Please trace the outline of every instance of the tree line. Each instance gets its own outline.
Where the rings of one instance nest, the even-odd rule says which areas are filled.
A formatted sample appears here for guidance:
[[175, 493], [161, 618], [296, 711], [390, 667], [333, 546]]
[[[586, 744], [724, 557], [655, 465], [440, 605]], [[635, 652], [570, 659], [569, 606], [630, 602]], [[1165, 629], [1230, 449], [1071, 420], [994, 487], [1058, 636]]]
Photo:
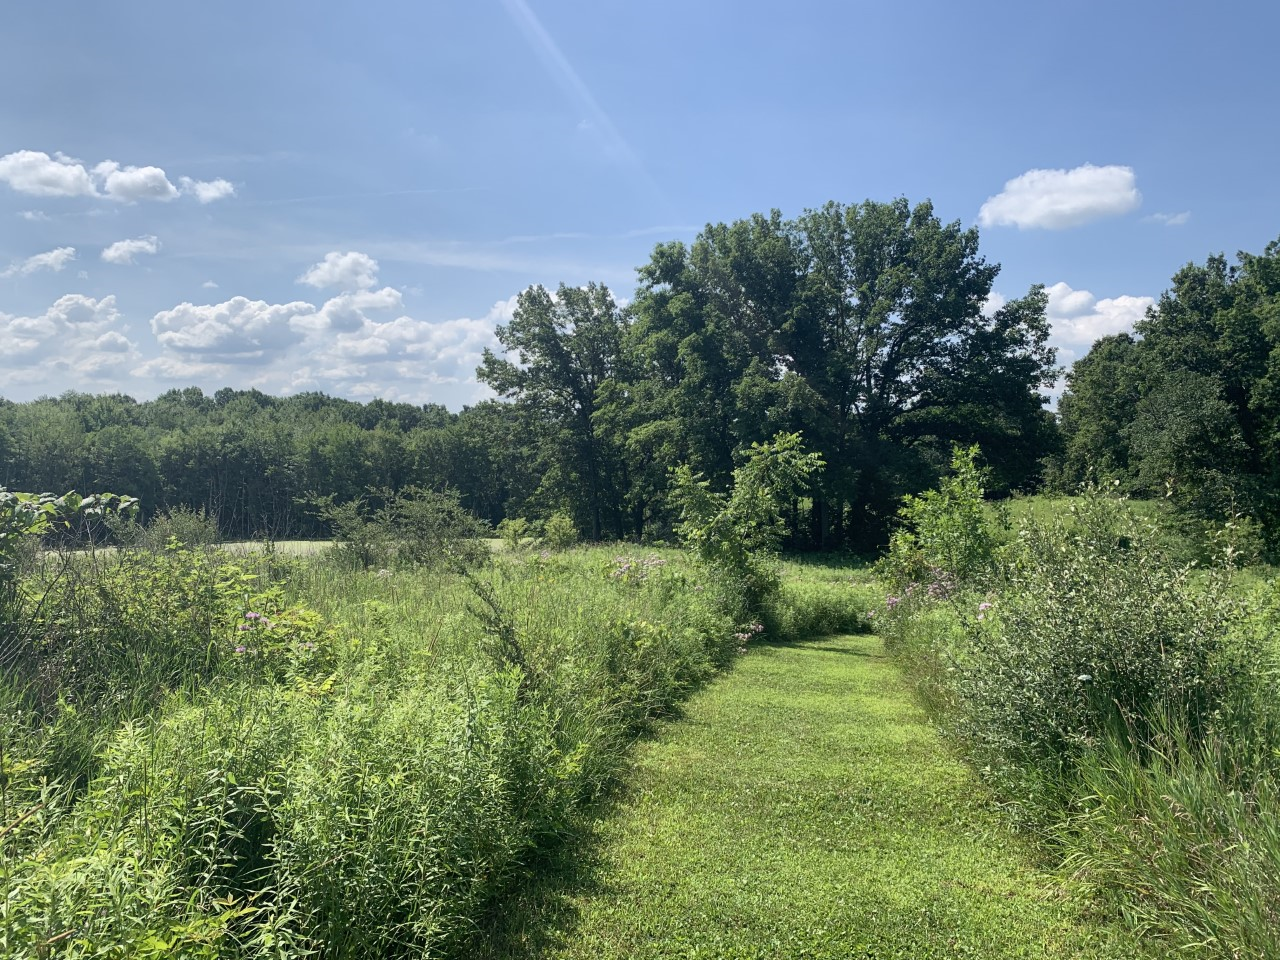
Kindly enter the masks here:
[[408, 487], [456, 491], [464, 507], [487, 522], [564, 513], [591, 539], [665, 538], [678, 517], [670, 492], [672, 467], [687, 465], [717, 490], [727, 489], [745, 451], [781, 433], [798, 432], [826, 466], [787, 507], [789, 546], [869, 551], [885, 544], [902, 496], [933, 486], [957, 445], [979, 445], [990, 474], [988, 496], [1111, 477], [1139, 496], [1165, 496], [1189, 514], [1218, 519], [1243, 511], [1274, 527], [1280, 507], [1280, 423], [1280, 249], [1186, 266], [1134, 334], [1103, 338], [1070, 372], [1057, 417], [1046, 408], [1045, 391], [1059, 378], [1040, 286], [991, 310], [989, 297], [1000, 266], [981, 257], [977, 230], [939, 220], [930, 203], [830, 203], [787, 220], [778, 211], [708, 226], [690, 243], [660, 243], [639, 271], [635, 297], [625, 304], [602, 284], [529, 288], [520, 295], [511, 321], [496, 330], [502, 351], [487, 351], [477, 374], [500, 397], [453, 413], [438, 405], [350, 401], [314, 393], [278, 398], [256, 391], [176, 389], [150, 401], [72, 393], [25, 403], [0, 402], [0, 486], [40, 491], [109, 489], [134, 495], [152, 512], [181, 506], [207, 510], [227, 536], [312, 537], [330, 533], [313, 506], [316, 494], [340, 504]]
[[1166, 498], [1187, 518], [1214, 524], [1247, 517], [1269, 541], [1280, 527], [1280, 241], [1275, 241], [1260, 254], [1239, 253], [1233, 265], [1221, 254], [1184, 266], [1134, 331], [1101, 338], [1072, 368], [1059, 406], [1063, 451], [1050, 470], [1050, 480], [1065, 488], [1090, 478], [1112, 480], [1134, 496]]
[[882, 542], [901, 495], [933, 483], [957, 443], [982, 445], [1001, 491], [1033, 485], [1057, 435], [1041, 391], [1055, 377], [1042, 289], [991, 312], [984, 309], [999, 267], [979, 255], [977, 230], [940, 222], [928, 201], [827, 205], [789, 220], [774, 212], [705, 228], [692, 243], [661, 243], [638, 273], [636, 297], [624, 306], [604, 285], [533, 287], [521, 294], [512, 321], [496, 330], [504, 353], [487, 352], [477, 374], [502, 398], [452, 413], [439, 406], [347, 401], [319, 394], [273, 397], [254, 391], [175, 389], [151, 401], [80, 394], [0, 405], [0, 484], [28, 490], [111, 489], [138, 496], [149, 511], [182, 506], [208, 510], [228, 536], [316, 536], [327, 532], [306, 499], [316, 493], [344, 502], [407, 486], [456, 490], [467, 508], [486, 521], [567, 512], [589, 539], [665, 537], [676, 518], [669, 492], [671, 468], [684, 463], [723, 490], [744, 450], [781, 432], [800, 432], [827, 467], [788, 508], [793, 546], [870, 548]]

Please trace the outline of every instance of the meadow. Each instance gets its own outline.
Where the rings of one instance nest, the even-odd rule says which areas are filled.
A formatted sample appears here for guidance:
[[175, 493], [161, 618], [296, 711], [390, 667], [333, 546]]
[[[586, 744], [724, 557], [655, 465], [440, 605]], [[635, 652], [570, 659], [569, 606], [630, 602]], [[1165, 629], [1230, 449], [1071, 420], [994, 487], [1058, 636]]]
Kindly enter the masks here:
[[1264, 568], [1241, 569], [1249, 543], [1229, 528], [1195, 543], [1151, 505], [1139, 509], [1107, 490], [993, 507], [982, 498], [980, 469], [961, 450], [939, 489], [908, 500], [888, 554], [872, 567], [841, 555], [775, 558], [778, 511], [757, 512], [785, 463], [802, 475], [807, 457], [780, 441], [723, 496], [686, 477], [685, 548], [550, 544], [507, 526], [502, 540], [477, 539], [446, 500], [407, 505], [402, 520], [335, 543], [216, 545], [199, 516], [171, 516], [104, 549], [52, 535], [59, 511], [111, 513], [110, 500], [9, 499], [0, 552], [0, 655], [5, 669], [0, 744], [0, 953], [7, 957], [442, 957], [709, 956], [1280, 957], [1280, 660], [1275, 628], [1280, 602]]
[[[0, 742], [0, 953], [7, 957], [463, 956], [508, 893], [578, 834], [583, 814], [611, 789], [631, 744], [758, 639], [764, 625], [742, 618], [732, 585], [678, 550], [588, 546], [569, 551], [478, 543], [470, 564], [395, 561], [365, 568], [347, 549], [189, 546], [170, 535], [125, 548], [21, 551], [8, 539], [4, 651], [6, 684]], [[872, 601], [866, 590], [830, 589], [849, 577], [837, 571], [826, 584], [810, 580], [777, 591], [764, 616], [776, 632], [854, 629]]]
[[1023, 517], [994, 523], [971, 452], [958, 455], [940, 489], [907, 501], [906, 521], [879, 567], [889, 593], [874, 620], [935, 720], [998, 796], [1013, 822], [1138, 931], [1157, 954], [1209, 957], [1280, 957], [1280, 779], [1280, 649], [1275, 581], [1266, 567], [1242, 567], [1253, 555], [1252, 529], [1232, 523], [1193, 541], [1155, 505], [1136, 506], [1109, 488], [1087, 489], [1080, 497], [1023, 505]]

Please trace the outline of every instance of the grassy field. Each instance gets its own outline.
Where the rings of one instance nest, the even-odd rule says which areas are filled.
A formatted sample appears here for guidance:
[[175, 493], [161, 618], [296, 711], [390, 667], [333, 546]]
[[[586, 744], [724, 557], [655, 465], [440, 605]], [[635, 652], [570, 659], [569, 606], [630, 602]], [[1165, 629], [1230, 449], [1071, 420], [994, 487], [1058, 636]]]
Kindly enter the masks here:
[[841, 636], [795, 645], [766, 645], [741, 658], [734, 672], [693, 698], [684, 718], [638, 749], [617, 806], [601, 814], [585, 852], [547, 872], [538, 884], [504, 903], [497, 932], [476, 954], [492, 960], [524, 958], [640, 958], [1135, 957], [1140, 952], [1124, 932], [1091, 917], [1060, 881], [1038, 869], [1028, 848], [1013, 837], [970, 770], [947, 754], [874, 636]]

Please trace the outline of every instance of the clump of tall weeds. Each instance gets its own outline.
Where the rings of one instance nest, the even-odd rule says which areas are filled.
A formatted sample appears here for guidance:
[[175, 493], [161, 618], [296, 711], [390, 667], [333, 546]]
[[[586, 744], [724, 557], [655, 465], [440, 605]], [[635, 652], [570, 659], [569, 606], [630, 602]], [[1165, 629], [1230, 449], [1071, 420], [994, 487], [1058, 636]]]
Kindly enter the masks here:
[[940, 722], [953, 733], [1022, 824], [1050, 840], [1072, 870], [1090, 880], [1157, 943], [1194, 957], [1280, 956], [1280, 830], [1280, 684], [1277, 680], [1276, 601], [1246, 594], [1236, 585], [1231, 554], [1206, 569], [1169, 553], [1163, 533], [1105, 490], [1088, 489], [1056, 518], [1024, 524], [1006, 544], [979, 524], [980, 486], [952, 480], [939, 493], [908, 505], [910, 528], [897, 538], [884, 567], [891, 591], [876, 619]]

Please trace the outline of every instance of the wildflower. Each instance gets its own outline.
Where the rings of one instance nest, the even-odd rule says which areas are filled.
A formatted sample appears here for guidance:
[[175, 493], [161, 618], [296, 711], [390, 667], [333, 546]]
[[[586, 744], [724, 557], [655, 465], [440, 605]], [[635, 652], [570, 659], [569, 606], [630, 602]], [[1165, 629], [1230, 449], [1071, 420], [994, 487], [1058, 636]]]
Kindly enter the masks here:
[[249, 620], [257, 620], [262, 619], [263, 615], [259, 613], [250, 611], [245, 613], [245, 618]]
[[247, 631], [252, 630], [252, 624], [241, 624], [237, 626], [237, 631]]
[[993, 604], [989, 602], [984, 602], [979, 604], [978, 611], [985, 611], [991, 609], [993, 606]]
[[239, 645], [235, 647], [235, 654], [243, 654], [247, 652], [248, 648], [243, 645]]
[[888, 596], [885, 601], [887, 609], [892, 610], [901, 602], [901, 598], [894, 596]]

